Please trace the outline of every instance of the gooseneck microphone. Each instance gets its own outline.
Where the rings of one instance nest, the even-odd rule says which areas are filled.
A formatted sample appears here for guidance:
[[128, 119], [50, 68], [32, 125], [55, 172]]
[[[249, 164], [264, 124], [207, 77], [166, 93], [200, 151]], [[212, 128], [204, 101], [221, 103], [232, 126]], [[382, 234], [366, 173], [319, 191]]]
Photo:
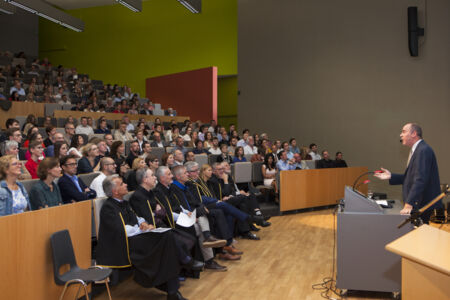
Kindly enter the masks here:
[[357, 185], [354, 189], [354, 190], [358, 190], [358, 189], [360, 186], [365, 185], [371, 182], [369, 181], [371, 180], [366, 180], [362, 182]]
[[[379, 170], [374, 170], [376, 171], [372, 171], [366, 172], [357, 177], [355, 181], [354, 182], [352, 187], [353, 191], [355, 191], [355, 187], [356, 185], [363, 176], [377, 173], [383, 173], [383, 171]], [[359, 188], [359, 185], [358, 186]]]

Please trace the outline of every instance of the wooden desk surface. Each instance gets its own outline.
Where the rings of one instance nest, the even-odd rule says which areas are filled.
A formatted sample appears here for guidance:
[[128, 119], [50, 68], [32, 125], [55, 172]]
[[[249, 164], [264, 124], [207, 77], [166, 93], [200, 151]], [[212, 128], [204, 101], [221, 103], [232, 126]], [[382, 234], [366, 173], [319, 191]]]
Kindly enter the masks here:
[[386, 245], [386, 249], [401, 256], [424, 265], [441, 272], [450, 275], [450, 233], [427, 225], [423, 225], [394, 241]]

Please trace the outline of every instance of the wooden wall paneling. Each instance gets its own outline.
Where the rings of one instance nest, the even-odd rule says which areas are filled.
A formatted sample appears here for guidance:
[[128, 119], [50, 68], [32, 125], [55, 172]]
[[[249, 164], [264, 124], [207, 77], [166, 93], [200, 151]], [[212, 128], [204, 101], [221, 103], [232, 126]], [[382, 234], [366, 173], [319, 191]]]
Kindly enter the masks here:
[[33, 114], [37, 117], [43, 117], [44, 115], [44, 104], [40, 103], [17, 102], [13, 102], [11, 108], [7, 111], [0, 109], [0, 124], [1, 128], [5, 128], [5, 123], [8, 118], [14, 118], [17, 116], [26, 116], [29, 114]]

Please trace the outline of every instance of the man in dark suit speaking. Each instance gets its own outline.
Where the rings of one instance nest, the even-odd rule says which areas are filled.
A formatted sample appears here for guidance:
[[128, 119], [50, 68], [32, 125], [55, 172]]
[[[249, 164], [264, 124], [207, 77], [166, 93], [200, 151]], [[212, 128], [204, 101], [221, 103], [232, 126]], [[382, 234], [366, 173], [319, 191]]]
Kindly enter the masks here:
[[[440, 183], [437, 162], [435, 155], [432, 149], [422, 138], [422, 130], [420, 126], [414, 123], [409, 123], [403, 126], [400, 136], [402, 144], [411, 148], [407, 163], [405, 174], [392, 174], [388, 170], [381, 168], [382, 172], [374, 175], [380, 179], [388, 180], [391, 185], [403, 184], [402, 188], [403, 200], [405, 204], [400, 214], [410, 214], [412, 210], [417, 210], [423, 207], [440, 194]], [[421, 216], [424, 223], [428, 223], [433, 209], [442, 207], [442, 202], [440, 201], [425, 211]]]

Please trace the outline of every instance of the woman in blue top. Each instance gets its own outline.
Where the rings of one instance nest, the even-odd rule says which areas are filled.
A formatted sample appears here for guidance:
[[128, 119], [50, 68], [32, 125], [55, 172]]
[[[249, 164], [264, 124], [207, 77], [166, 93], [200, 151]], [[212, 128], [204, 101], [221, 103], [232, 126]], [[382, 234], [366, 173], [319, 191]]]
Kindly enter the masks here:
[[17, 181], [18, 178], [21, 174], [21, 162], [11, 155], [7, 155], [0, 158], [0, 216], [15, 214], [23, 212], [30, 209], [30, 204], [27, 192], [21, 183]]
[[247, 161], [245, 157], [244, 156], [244, 150], [242, 146], [237, 146], [235, 150], [235, 157], [233, 159], [233, 163], [240, 162], [245, 162]]

